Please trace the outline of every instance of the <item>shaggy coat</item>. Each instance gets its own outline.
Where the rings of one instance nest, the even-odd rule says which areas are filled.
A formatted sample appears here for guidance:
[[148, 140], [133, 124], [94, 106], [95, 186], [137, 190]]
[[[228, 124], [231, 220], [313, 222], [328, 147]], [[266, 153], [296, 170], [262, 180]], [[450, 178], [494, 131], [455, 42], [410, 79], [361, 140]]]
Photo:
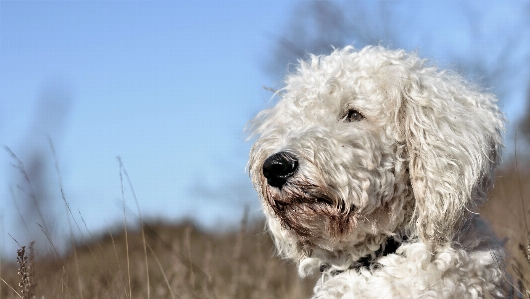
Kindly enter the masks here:
[[501, 154], [504, 119], [496, 104], [495, 96], [481, 90], [456, 74], [440, 70], [413, 54], [376, 47], [367, 47], [357, 52], [351, 47], [336, 50], [328, 56], [313, 56], [299, 64], [297, 70], [286, 78], [285, 87], [276, 93], [280, 98], [275, 106], [259, 113], [251, 123], [252, 136], [258, 137], [250, 152], [249, 169], [254, 186], [261, 198], [269, 229], [280, 255], [298, 262], [301, 276], [320, 271], [322, 276], [315, 288], [315, 298], [504, 298], [502, 285], [504, 253], [502, 246], [475, 212], [492, 186], [493, 173]]

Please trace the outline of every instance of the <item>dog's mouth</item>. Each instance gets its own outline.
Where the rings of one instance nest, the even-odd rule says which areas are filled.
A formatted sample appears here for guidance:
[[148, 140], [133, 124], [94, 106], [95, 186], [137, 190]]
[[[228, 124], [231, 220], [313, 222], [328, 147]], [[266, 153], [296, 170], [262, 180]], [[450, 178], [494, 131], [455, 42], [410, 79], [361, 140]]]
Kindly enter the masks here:
[[330, 208], [334, 207], [333, 201], [329, 198], [325, 196], [321, 196], [317, 197], [312, 197], [308, 198], [306, 197], [300, 198], [296, 198], [291, 200], [285, 201], [284, 199], [280, 200], [274, 199], [272, 201], [272, 206], [275, 211], [282, 213], [288, 208], [295, 208], [299, 205], [317, 205], [321, 207], [325, 207]]
[[280, 190], [276, 188], [270, 189], [268, 191], [268, 202], [276, 213], [283, 213], [289, 210], [297, 210], [301, 207], [311, 207], [314, 209], [330, 209], [343, 208], [334, 204], [341, 201], [335, 200], [318, 186], [311, 184], [304, 184], [301, 186], [297, 184], [290, 183]]

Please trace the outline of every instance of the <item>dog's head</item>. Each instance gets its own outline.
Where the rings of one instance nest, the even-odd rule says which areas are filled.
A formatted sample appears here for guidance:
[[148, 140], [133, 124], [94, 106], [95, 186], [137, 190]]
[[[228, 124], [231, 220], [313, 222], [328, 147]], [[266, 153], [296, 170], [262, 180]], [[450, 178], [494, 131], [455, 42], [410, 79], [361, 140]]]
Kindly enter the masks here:
[[296, 72], [287, 77], [285, 87], [278, 93], [280, 100], [275, 106], [259, 113], [251, 123], [252, 134], [258, 138], [250, 153], [249, 168], [253, 183], [261, 197], [269, 228], [281, 253], [286, 257], [298, 259], [312, 255], [354, 260], [376, 251], [387, 238], [403, 232], [433, 245], [451, 242], [465, 213], [484, 199], [491, 184], [494, 168], [500, 156], [503, 119], [493, 95], [482, 92], [455, 74], [439, 71], [414, 55], [377, 47], [367, 47], [356, 53], [350, 46], [326, 56], [311, 56], [309, 61], [301, 62]]

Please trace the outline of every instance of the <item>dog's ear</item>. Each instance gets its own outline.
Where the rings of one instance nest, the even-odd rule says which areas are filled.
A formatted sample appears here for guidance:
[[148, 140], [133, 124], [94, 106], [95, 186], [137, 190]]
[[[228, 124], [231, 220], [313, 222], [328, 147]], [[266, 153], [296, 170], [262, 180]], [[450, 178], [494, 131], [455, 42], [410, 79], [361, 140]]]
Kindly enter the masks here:
[[451, 241], [467, 211], [473, 210], [485, 200], [492, 183], [494, 168], [500, 158], [502, 145], [501, 136], [504, 125], [504, 119], [496, 104], [496, 99], [492, 94], [484, 93], [455, 74], [440, 72], [430, 67], [416, 66], [401, 86], [401, 101], [397, 119], [402, 137], [406, 143], [409, 157], [409, 172], [416, 205], [414, 215], [416, 230], [423, 241], [436, 245]]

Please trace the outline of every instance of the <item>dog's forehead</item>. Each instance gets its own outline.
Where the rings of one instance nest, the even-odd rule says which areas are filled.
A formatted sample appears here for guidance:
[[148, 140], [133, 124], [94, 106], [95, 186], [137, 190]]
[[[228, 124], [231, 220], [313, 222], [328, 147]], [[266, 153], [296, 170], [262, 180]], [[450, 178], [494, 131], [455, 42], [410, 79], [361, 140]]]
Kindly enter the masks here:
[[329, 67], [323, 66], [316, 70], [309, 70], [301, 71], [297, 74], [290, 77], [287, 81], [279, 103], [283, 109], [304, 109], [305, 111], [312, 110], [335, 114], [344, 112], [350, 108], [356, 108], [360, 110], [377, 110], [377, 107], [392, 104], [388, 95], [388, 91], [397, 87], [395, 80], [391, 80], [396, 76], [393, 72], [385, 69], [363, 65], [353, 62], [347, 68], [342, 65], [341, 67], [333, 65]]
[[302, 122], [307, 121], [336, 121], [345, 117], [349, 110], [354, 109], [367, 117], [373, 118], [387, 115], [395, 103], [381, 90], [374, 88], [374, 84], [372, 79], [365, 79], [360, 82], [356, 81], [356, 77], [352, 75], [348, 78], [330, 78], [323, 84], [319, 86], [298, 86], [294, 88], [292, 86], [281, 96], [279, 101], [274, 108], [277, 114], [290, 120], [294, 120], [298, 119]]
[[[404, 70], [395, 66], [399, 64], [399, 56], [392, 59], [371, 53], [361, 53], [347, 52], [336, 52], [329, 56], [318, 58], [306, 63], [302, 62], [297, 72], [286, 77], [285, 86], [278, 94], [279, 100], [274, 107], [267, 112], [269, 121], [262, 124], [269, 127], [282, 127], [286, 129], [292, 129], [302, 125], [325, 124], [343, 119], [351, 109], [358, 111], [368, 120], [372, 123], [388, 123], [395, 118], [399, 101], [400, 80], [398, 80]], [[366, 56], [375, 55], [379, 63], [367, 62]]]

